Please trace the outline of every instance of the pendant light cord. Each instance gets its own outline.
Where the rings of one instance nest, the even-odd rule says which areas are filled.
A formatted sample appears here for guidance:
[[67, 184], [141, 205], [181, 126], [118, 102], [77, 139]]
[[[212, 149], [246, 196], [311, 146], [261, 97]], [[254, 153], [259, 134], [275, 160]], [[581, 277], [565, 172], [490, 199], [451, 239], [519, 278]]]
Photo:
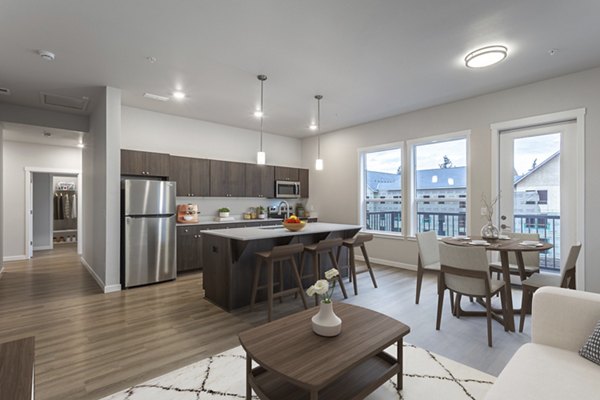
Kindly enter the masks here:
[[317, 99], [318, 104], [317, 111], [317, 129], [318, 149], [318, 153], [317, 158], [320, 159], [320, 103], [322, 96], [318, 95], [314, 97], [318, 98]]
[[262, 153], [263, 149], [263, 126], [264, 110], [263, 105], [264, 107], [264, 98], [263, 100], [264, 92], [263, 90], [264, 80], [261, 80], [261, 102], [260, 107], [261, 111], [260, 126], [260, 150]]

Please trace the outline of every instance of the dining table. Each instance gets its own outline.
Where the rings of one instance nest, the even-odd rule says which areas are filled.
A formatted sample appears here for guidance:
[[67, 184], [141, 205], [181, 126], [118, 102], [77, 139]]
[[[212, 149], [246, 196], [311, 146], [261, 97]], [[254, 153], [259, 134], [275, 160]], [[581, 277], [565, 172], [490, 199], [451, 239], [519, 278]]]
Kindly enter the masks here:
[[474, 246], [483, 247], [488, 251], [495, 251], [499, 252], [501, 262], [503, 279], [505, 283], [506, 303], [506, 319], [507, 329], [513, 332], [515, 332], [514, 313], [521, 310], [514, 310], [512, 298], [512, 289], [510, 275], [509, 253], [514, 251], [519, 272], [519, 276], [522, 282], [527, 278], [523, 256], [523, 252], [542, 252], [552, 248], [553, 244], [542, 241], [525, 241], [521, 239], [511, 238], [507, 236], [501, 236], [497, 239], [483, 238], [479, 236], [456, 236], [442, 238], [442, 242], [450, 245], [463, 246]]

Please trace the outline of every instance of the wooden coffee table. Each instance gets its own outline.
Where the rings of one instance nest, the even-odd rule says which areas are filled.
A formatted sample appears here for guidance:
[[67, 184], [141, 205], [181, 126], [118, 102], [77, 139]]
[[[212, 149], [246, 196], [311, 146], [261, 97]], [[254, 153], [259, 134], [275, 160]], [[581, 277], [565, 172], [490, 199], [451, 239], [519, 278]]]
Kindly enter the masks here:
[[[312, 332], [311, 317], [318, 312], [316, 307], [243, 332], [239, 335], [239, 339], [246, 352], [247, 380], [246, 399], [251, 400], [253, 390], [263, 400], [337, 399], [341, 400], [362, 399], [372, 392], [393, 376], [397, 375], [398, 390], [402, 390], [402, 350], [403, 338], [411, 331], [408, 326], [392, 318], [371, 310], [348, 304], [336, 303], [333, 310], [343, 321], [342, 332], [339, 336], [331, 338], [320, 337]], [[393, 343], [397, 343], [397, 359], [383, 351]], [[253, 359], [259, 367], [252, 368]]]

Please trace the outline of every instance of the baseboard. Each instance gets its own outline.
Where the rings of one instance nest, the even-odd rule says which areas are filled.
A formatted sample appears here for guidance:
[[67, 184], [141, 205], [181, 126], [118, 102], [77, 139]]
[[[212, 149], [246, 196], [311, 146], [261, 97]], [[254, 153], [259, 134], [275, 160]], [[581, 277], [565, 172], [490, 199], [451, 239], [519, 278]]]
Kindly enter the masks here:
[[9, 256], [3, 257], [3, 262], [5, 262], [26, 260], [29, 258], [25, 255], [20, 255], [16, 256]]
[[45, 250], [52, 250], [53, 248], [53, 246], [51, 245], [47, 245], [45, 246], [34, 246], [33, 249], [34, 251]]
[[119, 291], [121, 290], [121, 286], [120, 284], [116, 285], [105, 285], [104, 281], [100, 278], [85, 259], [84, 257], [80, 257], [81, 262], [83, 266], [87, 269], [90, 274], [95, 280], [104, 293], [109, 293]]
[[[388, 260], [377, 258], [369, 257], [370, 261], [377, 264], [399, 268], [408, 270], [412, 271], [416, 271], [417, 270], [417, 266], [415, 265]], [[360, 261], [364, 261], [364, 257], [356, 254], [355, 258]]]

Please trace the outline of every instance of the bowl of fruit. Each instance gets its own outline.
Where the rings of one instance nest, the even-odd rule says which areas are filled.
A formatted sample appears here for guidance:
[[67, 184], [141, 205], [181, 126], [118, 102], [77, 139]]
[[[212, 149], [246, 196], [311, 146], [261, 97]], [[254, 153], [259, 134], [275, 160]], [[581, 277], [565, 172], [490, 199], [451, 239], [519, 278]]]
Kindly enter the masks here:
[[285, 220], [284, 219], [283, 225], [286, 229], [293, 232], [302, 230], [306, 225], [306, 221], [301, 221], [297, 216], [293, 215], [290, 216], [290, 217]]

